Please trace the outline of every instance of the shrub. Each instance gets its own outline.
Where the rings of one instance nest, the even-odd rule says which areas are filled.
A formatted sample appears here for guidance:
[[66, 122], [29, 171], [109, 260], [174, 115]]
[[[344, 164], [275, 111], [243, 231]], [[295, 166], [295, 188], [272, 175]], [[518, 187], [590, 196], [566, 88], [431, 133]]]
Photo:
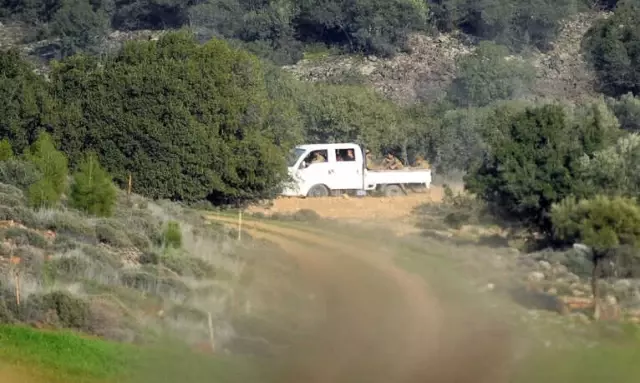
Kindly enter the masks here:
[[640, 174], [637, 170], [640, 166], [640, 134], [630, 134], [622, 137], [614, 144], [591, 155], [583, 155], [580, 159], [578, 166], [581, 180], [584, 184], [583, 187], [597, 193], [609, 195], [636, 196], [640, 191]]
[[127, 228], [113, 220], [102, 220], [97, 222], [95, 228], [98, 241], [117, 248], [123, 248], [132, 247], [132, 244], [127, 235]]
[[50, 208], [55, 207], [59, 203], [61, 196], [55, 189], [55, 187], [51, 181], [45, 178], [42, 178], [31, 186], [28, 190], [29, 202], [30, 206], [37, 208]]
[[187, 254], [169, 254], [161, 257], [157, 262], [161, 263], [165, 267], [173, 271], [178, 275], [192, 277], [200, 279], [209, 278], [211, 279], [216, 277], [216, 268], [207, 262], [199, 258], [186, 255]]
[[109, 175], [100, 165], [97, 156], [93, 153], [89, 153], [82, 161], [79, 166], [78, 171], [74, 174], [70, 194], [70, 205], [75, 208], [97, 216], [111, 216], [117, 199], [116, 190]]
[[88, 221], [74, 211], [66, 210], [39, 210], [36, 214], [37, 219], [39, 222], [38, 226], [50, 230], [56, 231], [58, 235], [62, 234], [67, 235], [75, 239], [83, 241], [96, 242], [96, 231], [94, 226]]
[[488, 121], [495, 126], [495, 131], [488, 136], [489, 150], [480, 163], [465, 176], [465, 187], [486, 202], [490, 211], [494, 214], [510, 223], [516, 223], [532, 230], [539, 230], [545, 233], [551, 233], [551, 224], [548, 214], [553, 204], [562, 200], [571, 194], [580, 193], [587, 195], [594, 192], [582, 187], [579, 182], [578, 162], [584, 154], [591, 155], [595, 152], [609, 145], [618, 128], [606, 124], [602, 111], [596, 104], [589, 107], [590, 112], [574, 120], [568, 118], [563, 108], [558, 105], [547, 105], [530, 109], [514, 115], [503, 114], [499, 111]]
[[30, 320], [42, 321], [46, 316], [49, 311], [53, 312], [58, 325], [64, 328], [83, 330], [87, 330], [90, 324], [90, 312], [88, 304], [82, 300], [71, 296], [67, 293], [57, 291], [37, 297], [30, 297], [27, 302], [27, 306], [31, 316]]
[[503, 100], [515, 98], [528, 94], [535, 77], [535, 68], [531, 65], [517, 59], [506, 59], [509, 52], [507, 48], [491, 42], [482, 42], [472, 54], [463, 56], [459, 59], [457, 73], [449, 91], [449, 98], [458, 105], [466, 107], [473, 106], [485, 106], [497, 100]]
[[4, 299], [0, 299], [0, 324], [12, 324], [15, 322], [15, 318], [14, 314], [11, 310], [7, 305]]
[[85, 259], [78, 256], [66, 256], [62, 257], [58, 257], [50, 261], [48, 266], [49, 268], [49, 276], [54, 279], [63, 279], [69, 281], [74, 281], [83, 278], [84, 274], [90, 267], [90, 263]]
[[0, 162], [0, 183], [12, 185], [24, 191], [28, 190], [31, 186], [41, 179], [42, 175], [33, 163], [12, 159], [10, 160]]
[[608, 104], [619, 121], [621, 128], [631, 132], [640, 133], [640, 97], [635, 96], [630, 92], [623, 95], [618, 99], [610, 98], [606, 99]]
[[127, 287], [131, 288], [152, 294], [162, 296], [169, 295], [173, 295], [179, 298], [184, 298], [190, 294], [190, 289], [182, 282], [173, 278], [159, 278], [156, 274], [156, 270], [154, 269], [142, 268], [141, 270], [124, 272], [121, 276], [121, 283]]
[[7, 138], [0, 140], [0, 161], [5, 161], [11, 159], [14, 155], [11, 144]]
[[164, 231], [163, 239], [164, 245], [170, 248], [180, 248], [182, 245], [182, 233], [179, 222], [174, 221], [168, 221], [166, 227]]
[[115, 256], [108, 251], [102, 248], [90, 245], [85, 245], [81, 247], [82, 252], [93, 262], [98, 263], [102, 265], [107, 265], [112, 268], [117, 269], [121, 267], [122, 265], [121, 259]]
[[10, 227], [1, 232], [2, 237], [13, 240], [17, 245], [29, 245], [38, 248], [44, 249], [48, 247], [48, 242], [43, 236], [36, 232], [18, 227]]
[[[92, 150], [99, 154], [100, 162], [113, 176], [116, 183], [124, 187], [131, 173], [135, 191], [148, 197], [192, 201], [208, 198], [212, 200], [250, 200], [272, 196], [280, 191], [280, 182], [287, 176], [282, 147], [275, 131], [264, 123], [269, 104], [261, 64], [257, 58], [244, 51], [231, 48], [226, 42], [214, 38], [200, 45], [191, 34], [183, 31], [165, 34], [157, 41], [132, 41], [107, 60], [77, 54], [56, 65], [51, 74], [51, 85], [64, 110], [74, 110], [70, 123], [56, 125], [55, 135], [68, 157], [77, 161], [84, 152]], [[131, 126], [138, 126], [137, 133], [131, 135]]]
[[[579, 241], [589, 247], [589, 256], [593, 262], [592, 283], [592, 293], [596, 299], [600, 298], [598, 279], [606, 268], [604, 260], [612, 260], [614, 264], [631, 269], [636, 268], [639, 260], [629, 257], [624, 248], [638, 250], [640, 246], [640, 206], [635, 199], [619, 197], [612, 198], [600, 195], [590, 199], [577, 200], [573, 198], [568, 198], [558, 203], [554, 204], [551, 210], [551, 218], [555, 237], [562, 241], [573, 242]], [[599, 304], [596, 300], [595, 311], [594, 317], [599, 316]]]
[[640, 48], [637, 43], [640, 35], [640, 6], [636, 1], [619, 1], [614, 13], [611, 17], [599, 20], [587, 33], [583, 38], [583, 47], [586, 58], [591, 64], [595, 70], [600, 90], [610, 96], [620, 96], [630, 92], [636, 95], [640, 94], [640, 63], [637, 58], [640, 54]]
[[[0, 183], [0, 204], [5, 205], [12, 206], [12, 204], [24, 201], [24, 195], [21, 189], [13, 185], [8, 184]], [[6, 198], [11, 198], [7, 201]]]

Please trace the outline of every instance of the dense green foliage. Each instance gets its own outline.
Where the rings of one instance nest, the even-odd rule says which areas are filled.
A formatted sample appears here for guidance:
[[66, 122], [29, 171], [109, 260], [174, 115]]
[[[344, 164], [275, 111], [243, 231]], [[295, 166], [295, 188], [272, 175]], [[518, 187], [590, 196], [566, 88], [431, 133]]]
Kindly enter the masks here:
[[59, 202], [68, 185], [68, 161], [66, 157], [63, 153], [56, 149], [49, 134], [45, 132], [41, 132], [36, 140], [29, 150], [25, 152], [25, 159], [29, 162], [35, 165], [36, 170], [41, 174], [41, 178], [31, 185], [28, 192], [31, 205], [37, 207], [53, 207]]
[[[57, 50], [62, 57], [80, 50], [104, 52], [106, 36], [112, 29], [123, 30], [192, 28], [202, 40], [221, 37], [237, 43], [257, 54], [281, 64], [294, 62], [302, 58], [304, 48], [318, 44], [335, 47], [346, 51], [390, 55], [405, 48], [407, 37], [414, 32], [450, 31], [456, 29], [485, 40], [493, 40], [516, 51], [531, 47], [548, 50], [556, 34], [561, 20], [594, 5], [591, 0], [539, 0], [534, 2], [523, 0], [484, 0], [478, 1], [456, 0], [305, 0], [301, 1], [287, 0], [258, 1], [252, 0], [115, 0], [38, 0], [24, 1], [2, 0], [0, 4], [0, 18], [23, 20], [32, 26], [30, 38], [59, 37], [60, 41], [55, 43]], [[616, 0], [602, 0], [594, 3], [609, 9]]]
[[256, 59], [245, 52], [233, 49], [220, 40], [212, 40], [201, 46], [186, 33], [169, 34], [157, 42], [137, 42], [129, 44], [118, 54], [101, 62], [90, 56], [75, 56], [56, 66], [52, 74], [53, 91], [61, 104], [61, 121], [55, 133], [62, 143], [61, 148], [73, 159], [78, 159], [81, 153], [90, 150], [97, 152], [101, 162], [113, 175], [117, 183], [124, 184], [131, 172], [138, 192], [156, 198], [227, 200], [261, 198], [272, 195], [284, 175], [282, 150], [289, 144], [280, 132], [267, 124], [270, 108], [261, 65]]
[[597, 196], [592, 199], [588, 199], [577, 201], [572, 197], [553, 205], [551, 212], [551, 218], [554, 228], [554, 234], [562, 239], [572, 242], [581, 241], [592, 248], [597, 252], [604, 252], [625, 245], [637, 247], [640, 243], [640, 207], [634, 199], [622, 197], [611, 198], [604, 196]]
[[70, 206], [96, 216], [110, 216], [116, 203], [116, 189], [112, 182], [110, 175], [102, 168], [97, 157], [94, 153], [90, 153], [79, 163], [78, 170], [74, 173], [69, 195], [70, 199]]
[[449, 95], [453, 102], [460, 106], [485, 106], [497, 100], [506, 100], [520, 97], [529, 92], [535, 76], [535, 69], [529, 64], [518, 59], [508, 60], [506, 56], [510, 53], [507, 48], [491, 42], [482, 42], [471, 55], [461, 57], [457, 66], [457, 74], [451, 86]]
[[487, 135], [490, 148], [480, 163], [465, 178], [467, 188], [487, 201], [492, 212], [498, 216], [510, 222], [517, 222], [526, 227], [549, 232], [551, 227], [548, 215], [552, 205], [573, 194], [583, 195], [590, 192], [582, 188], [577, 168], [579, 160], [583, 155], [590, 155], [608, 145], [617, 128], [608, 124], [603, 110], [595, 104], [577, 120], [568, 115], [567, 111], [559, 105], [547, 105], [535, 108], [528, 108], [523, 112], [512, 114], [499, 109], [489, 118], [496, 130]]
[[601, 20], [592, 27], [583, 40], [586, 57], [595, 69], [601, 91], [612, 96], [619, 96], [631, 92], [637, 96], [640, 92], [640, 43], [640, 4], [634, 0], [624, 0], [619, 2], [612, 17]]
[[44, 126], [48, 123], [47, 118], [52, 107], [52, 100], [47, 90], [45, 80], [33, 72], [33, 68], [25, 63], [18, 50], [9, 50], [0, 54], [0, 97], [1, 101], [0, 106], [0, 137], [9, 139], [15, 153], [22, 153], [27, 146], [35, 140], [39, 127]]

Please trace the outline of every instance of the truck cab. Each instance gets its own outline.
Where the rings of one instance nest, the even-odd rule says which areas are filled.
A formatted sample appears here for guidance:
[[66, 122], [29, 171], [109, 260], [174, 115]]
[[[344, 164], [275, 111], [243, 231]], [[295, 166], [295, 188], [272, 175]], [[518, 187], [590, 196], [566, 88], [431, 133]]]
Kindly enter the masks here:
[[290, 154], [288, 165], [289, 173], [295, 181], [292, 188], [284, 191], [284, 195], [309, 196], [317, 197], [329, 195], [331, 190], [358, 190], [363, 189], [364, 155], [359, 145], [352, 143], [341, 143], [337, 144], [318, 144], [302, 145], [294, 148]]

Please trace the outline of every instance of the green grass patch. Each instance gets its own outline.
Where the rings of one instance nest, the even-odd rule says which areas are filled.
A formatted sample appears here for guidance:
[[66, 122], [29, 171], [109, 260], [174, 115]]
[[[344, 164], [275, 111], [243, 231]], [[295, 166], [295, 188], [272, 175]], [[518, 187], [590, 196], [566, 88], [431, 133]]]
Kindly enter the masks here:
[[638, 381], [640, 377], [640, 344], [627, 342], [621, 344], [608, 342], [598, 344], [592, 347], [578, 347], [567, 350], [539, 350], [523, 361], [518, 367], [512, 381], [516, 383], [599, 383], [603, 382], [612, 383], [625, 383]]
[[83, 338], [71, 332], [45, 332], [25, 327], [13, 326], [0, 326], [0, 359], [3, 363], [33, 367], [44, 372], [51, 381], [60, 382], [70, 381], [75, 382], [96, 381], [124, 375], [135, 354], [134, 349], [130, 346], [97, 340]]
[[178, 382], [183, 383], [209, 382], [226, 383], [247, 383], [260, 382], [262, 361], [233, 357], [224, 357], [195, 352], [181, 343], [173, 340], [162, 340], [152, 346], [140, 347], [84, 337], [71, 332], [52, 332], [17, 326], [0, 326], [0, 362], [6, 366], [16, 366], [31, 372], [38, 382], [55, 383], [80, 383], [107, 382], [140, 383]]

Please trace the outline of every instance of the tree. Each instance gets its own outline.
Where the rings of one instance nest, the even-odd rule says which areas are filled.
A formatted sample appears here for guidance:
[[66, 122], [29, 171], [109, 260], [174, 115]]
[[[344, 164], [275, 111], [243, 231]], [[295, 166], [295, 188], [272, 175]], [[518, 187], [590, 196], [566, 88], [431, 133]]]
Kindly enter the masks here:
[[16, 153], [22, 153], [36, 138], [42, 128], [51, 124], [51, 113], [55, 107], [52, 99], [49, 94], [47, 85], [43, 78], [34, 73], [34, 67], [22, 58], [17, 49], [0, 52], [0, 97], [1, 101], [0, 106], [0, 137], [7, 138]]
[[78, 169], [73, 176], [73, 180], [70, 191], [70, 206], [96, 216], [110, 216], [116, 203], [117, 195], [116, 189], [112, 182], [110, 175], [102, 168], [96, 154], [91, 152], [81, 161]]
[[95, 51], [105, 37], [109, 26], [109, 18], [106, 12], [102, 7], [101, 1], [90, 2], [86, 0], [61, 0], [61, 6], [53, 16], [52, 25], [52, 31], [54, 35], [61, 37], [62, 49], [62, 56], [64, 57], [72, 55], [80, 51], [86, 50]]
[[532, 46], [544, 51], [551, 48], [551, 43], [557, 34], [561, 21], [577, 11], [578, 5], [575, 0], [479, 0], [475, 1], [463, 0], [429, 0], [436, 24], [441, 30], [448, 31], [459, 28], [466, 33], [507, 46], [512, 50], [519, 51], [527, 47]]
[[631, 92], [635, 95], [640, 94], [640, 43], [640, 5], [634, 0], [623, 0], [618, 2], [614, 13], [611, 17], [598, 21], [587, 33], [583, 39], [583, 49], [587, 60], [594, 68], [598, 79], [600, 91], [611, 96], [619, 96]]
[[474, 52], [459, 59], [457, 73], [448, 94], [449, 98], [459, 106], [485, 106], [497, 100], [513, 99], [528, 93], [535, 78], [535, 68], [529, 64], [517, 59], [506, 59], [509, 52], [506, 47], [490, 42], [481, 42]]
[[[579, 159], [585, 154], [590, 155], [607, 146], [611, 139], [613, 128], [604, 122], [601, 110], [595, 105], [589, 109], [592, 113], [569, 118], [568, 113], [562, 106], [551, 104], [539, 107], [528, 108], [523, 112], [511, 114], [506, 109], [498, 109], [488, 121], [488, 126], [494, 126], [495, 130], [487, 134], [488, 149], [482, 160], [465, 176], [465, 187], [486, 202], [491, 212], [508, 222], [515, 223], [531, 230], [538, 230], [548, 234], [552, 228], [548, 214], [553, 204], [560, 201], [576, 192], [578, 175], [576, 169]], [[581, 193], [589, 193], [585, 189]]]
[[596, 152], [592, 156], [584, 155], [580, 158], [578, 169], [584, 190], [588, 190], [612, 196], [623, 196], [632, 197], [640, 194], [640, 134], [630, 134], [620, 138], [616, 144]]
[[25, 151], [25, 159], [34, 164], [42, 177], [28, 189], [29, 198], [33, 206], [38, 207], [51, 207], [58, 203], [67, 186], [68, 168], [68, 162], [66, 156], [54, 146], [51, 136], [46, 132], [41, 132], [36, 141], [29, 149]]
[[607, 99], [607, 103], [619, 121], [622, 129], [632, 132], [640, 133], [640, 97], [633, 96], [630, 92], [623, 95], [618, 99], [610, 98]]
[[304, 42], [322, 42], [345, 47], [347, 51], [373, 53], [381, 55], [393, 55], [399, 48], [403, 48], [410, 32], [424, 29], [427, 24], [427, 11], [426, 2], [411, 0], [355, 0], [351, 1], [331, 0], [304, 0], [298, 2], [299, 12], [294, 20], [297, 33]]
[[353, 142], [364, 144], [373, 149], [379, 150], [386, 146], [391, 146], [399, 144], [403, 137], [400, 129], [399, 118], [400, 109], [390, 102], [384, 99], [373, 90], [360, 86], [344, 86], [320, 84], [307, 84], [299, 97], [299, 107], [306, 129], [306, 142]]
[[553, 205], [551, 211], [551, 219], [556, 237], [565, 241], [572, 242], [580, 241], [590, 247], [593, 265], [592, 276], [592, 290], [595, 306], [593, 318], [598, 319], [600, 314], [598, 280], [602, 272], [603, 261], [613, 256], [615, 250], [623, 246], [640, 247], [640, 207], [634, 199], [623, 197], [608, 197], [600, 195], [590, 199], [583, 199], [579, 201], [571, 197]]
[[135, 180], [136, 191], [149, 197], [193, 201], [209, 198], [217, 203], [233, 200], [251, 200], [271, 197], [279, 192], [281, 183], [287, 176], [285, 162], [290, 136], [283, 127], [275, 128], [276, 120], [268, 118], [271, 108], [262, 68], [257, 58], [244, 51], [234, 49], [221, 40], [214, 39], [202, 45], [188, 32], [174, 32], [165, 35], [157, 41], [130, 42], [116, 55], [107, 57], [103, 62], [85, 55], [76, 55], [55, 66], [52, 75], [52, 83], [59, 101], [64, 105], [65, 115], [61, 117], [55, 133], [68, 157], [76, 161], [87, 151], [95, 151], [101, 163], [120, 185], [125, 185], [130, 172]]

